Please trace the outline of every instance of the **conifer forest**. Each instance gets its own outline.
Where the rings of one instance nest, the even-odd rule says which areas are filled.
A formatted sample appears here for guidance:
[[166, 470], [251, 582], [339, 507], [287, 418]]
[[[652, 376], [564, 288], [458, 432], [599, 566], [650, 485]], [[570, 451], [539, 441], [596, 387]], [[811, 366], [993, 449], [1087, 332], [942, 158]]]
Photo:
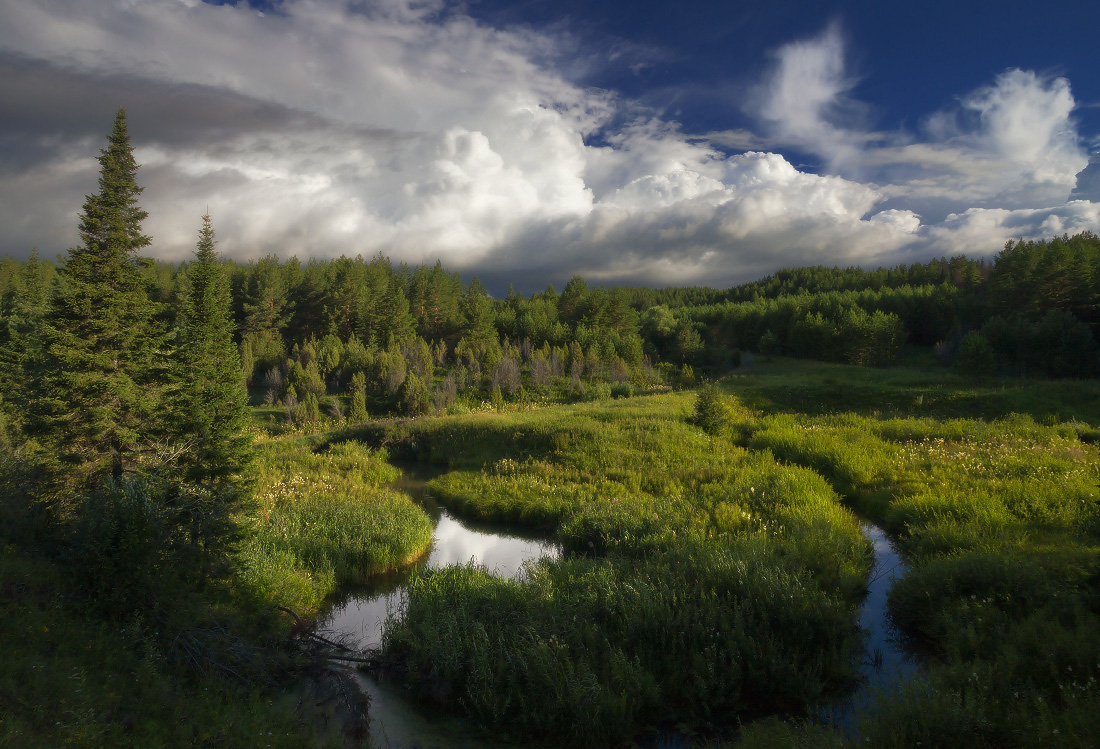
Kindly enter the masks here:
[[[242, 262], [218, 254], [218, 207], [194, 218], [194, 255], [180, 264], [156, 259], [124, 108], [98, 156], [99, 178], [79, 210], [79, 243], [57, 258], [0, 259], [0, 629], [9, 651], [0, 662], [0, 746], [338, 746], [1089, 747], [1100, 743], [1100, 237], [1088, 232], [992, 247], [987, 258], [952, 257], [887, 268], [794, 267], [729, 289], [605, 287], [577, 277], [533, 294], [491, 289], [438, 263], [413, 267], [381, 255], [298, 260], [290, 247]], [[477, 554], [507, 539], [530, 550], [509, 574]], [[484, 545], [443, 561], [447, 522]], [[337, 622], [379, 600], [374, 639]]]

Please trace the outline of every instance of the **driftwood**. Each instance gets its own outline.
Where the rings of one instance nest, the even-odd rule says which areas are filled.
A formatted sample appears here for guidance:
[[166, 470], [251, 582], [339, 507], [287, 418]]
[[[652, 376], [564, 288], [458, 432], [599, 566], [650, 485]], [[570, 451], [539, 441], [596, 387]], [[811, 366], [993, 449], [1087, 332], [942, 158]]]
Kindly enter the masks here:
[[330, 654], [325, 656], [326, 659], [346, 662], [363, 663], [376, 666], [379, 660], [377, 655], [372, 655], [368, 654], [366, 657], [344, 656], [334, 655]]

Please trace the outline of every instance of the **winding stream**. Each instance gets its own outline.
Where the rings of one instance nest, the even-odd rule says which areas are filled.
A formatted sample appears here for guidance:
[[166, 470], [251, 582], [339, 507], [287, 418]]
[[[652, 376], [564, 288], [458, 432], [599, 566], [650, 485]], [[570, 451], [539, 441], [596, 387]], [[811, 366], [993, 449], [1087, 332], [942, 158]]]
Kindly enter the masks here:
[[[446, 469], [420, 464], [402, 464], [403, 476], [391, 486], [410, 495], [432, 518], [435, 524], [430, 553], [412, 568], [374, 580], [367, 586], [346, 590], [333, 601], [324, 628], [354, 637], [360, 648], [379, 646], [385, 618], [402, 604], [406, 583], [412, 571], [423, 567], [438, 568], [474, 560], [496, 574], [510, 576], [521, 575], [524, 562], [545, 556], [560, 557], [561, 551], [555, 543], [505, 526], [460, 520], [438, 504], [428, 492], [427, 483]], [[887, 595], [894, 581], [904, 575], [906, 567], [883, 529], [863, 519], [860, 529], [874, 547], [874, 566], [859, 617], [859, 624], [867, 633], [866, 650], [859, 669], [864, 682], [853, 694], [823, 712], [820, 718], [846, 731], [854, 730], [854, 717], [870, 702], [876, 690], [888, 689], [899, 680], [911, 677], [917, 666], [901, 647], [887, 615]], [[370, 696], [372, 746], [428, 749], [438, 747], [485, 747], [485, 736], [470, 732], [459, 719], [448, 719], [408, 698], [400, 687], [354, 671], [359, 686]]]
[[[487, 524], [458, 519], [435, 501], [428, 492], [427, 483], [447, 470], [436, 466], [411, 463], [399, 465], [405, 473], [390, 487], [408, 494], [433, 518], [434, 526], [431, 549], [427, 557], [409, 569], [377, 579], [367, 586], [346, 590], [334, 601], [324, 625], [327, 630], [354, 636], [360, 648], [377, 647], [381, 641], [382, 626], [388, 615], [400, 608], [408, 578], [414, 569], [444, 567], [474, 560], [500, 576], [514, 576], [521, 573], [524, 562], [545, 556], [558, 557], [562, 553], [555, 543], [499, 524]], [[477, 747], [487, 745], [484, 736], [470, 733], [458, 719], [441, 719], [439, 714], [410, 701], [399, 687], [365, 674], [354, 672], [359, 685], [371, 698], [370, 710], [372, 746], [428, 749], [438, 747]]]

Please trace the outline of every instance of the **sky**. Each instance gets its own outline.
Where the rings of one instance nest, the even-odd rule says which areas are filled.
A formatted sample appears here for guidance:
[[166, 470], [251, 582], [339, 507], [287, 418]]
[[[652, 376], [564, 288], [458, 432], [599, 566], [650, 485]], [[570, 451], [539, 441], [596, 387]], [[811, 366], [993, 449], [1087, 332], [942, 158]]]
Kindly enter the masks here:
[[807, 2], [520, 0], [271, 0], [231, 3], [194, 0], [0, 0], [0, 254], [54, 256], [77, 243], [77, 218], [86, 194], [96, 191], [97, 156], [119, 106], [126, 106], [152, 244], [145, 254], [174, 262], [192, 255], [203, 212], [210, 211], [223, 255], [244, 260], [270, 254], [301, 259], [384, 254], [397, 262], [442, 264], [497, 289], [538, 290], [580, 274], [593, 284], [730, 286], [799, 264], [889, 266], [951, 255], [992, 256], [1008, 241], [1100, 230], [1100, 68], [1095, 41], [1100, 5], [1094, 2]]

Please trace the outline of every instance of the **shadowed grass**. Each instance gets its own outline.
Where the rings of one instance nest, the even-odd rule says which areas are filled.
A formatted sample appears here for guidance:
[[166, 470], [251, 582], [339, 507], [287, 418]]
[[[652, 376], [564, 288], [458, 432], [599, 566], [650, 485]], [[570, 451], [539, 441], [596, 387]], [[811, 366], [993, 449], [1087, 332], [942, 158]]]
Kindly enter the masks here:
[[0, 662], [0, 746], [25, 747], [90, 746], [102, 747], [221, 746], [268, 745], [278, 747], [297, 747], [312, 740], [312, 728], [304, 724], [293, 700], [256, 685], [247, 687], [212, 678], [185, 678], [165, 660], [164, 647], [153, 622], [133, 621], [112, 624], [80, 612], [68, 594], [63, 570], [44, 558], [25, 558], [10, 547], [0, 550], [0, 635], [11, 645]]

